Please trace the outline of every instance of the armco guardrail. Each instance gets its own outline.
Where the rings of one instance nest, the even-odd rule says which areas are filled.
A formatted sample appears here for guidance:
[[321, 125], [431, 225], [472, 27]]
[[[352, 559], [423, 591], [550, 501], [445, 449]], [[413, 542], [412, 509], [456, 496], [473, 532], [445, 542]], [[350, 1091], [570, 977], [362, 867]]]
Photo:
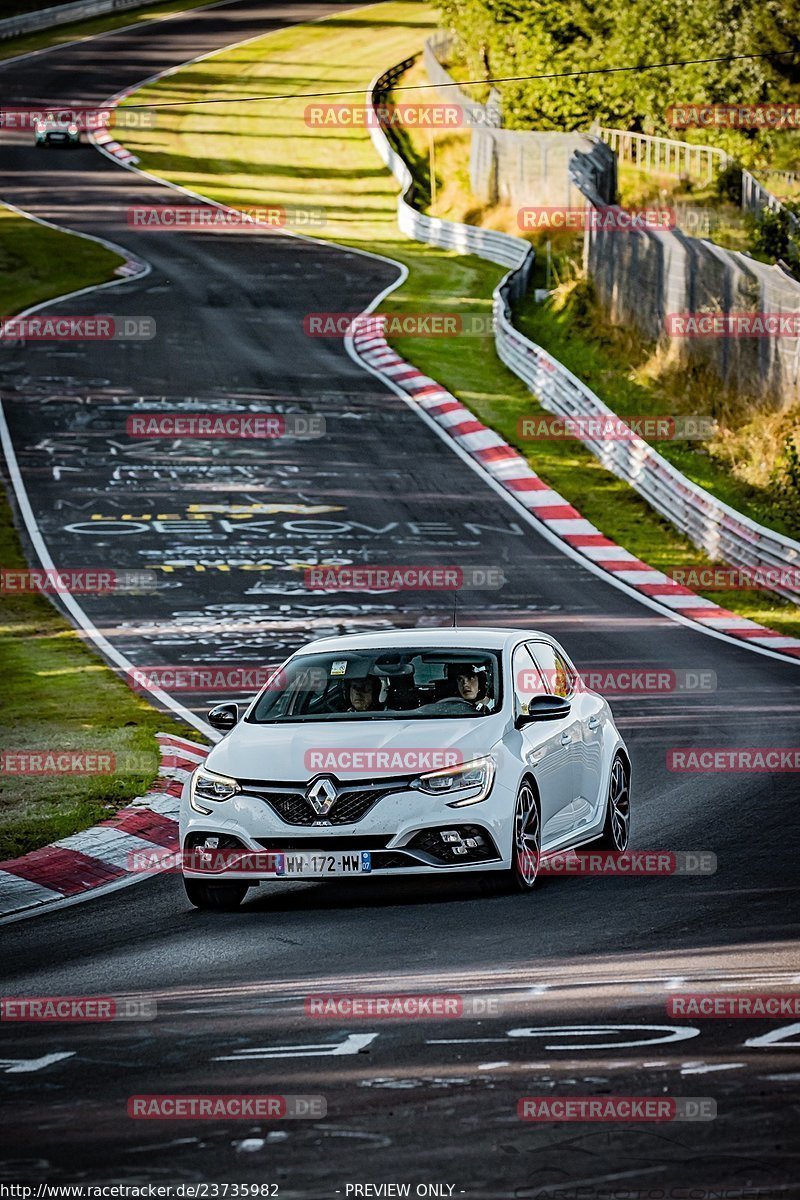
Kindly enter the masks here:
[[27, 33], [122, 10], [139, 8], [152, 4], [153, 0], [74, 0], [76, 2], [21, 14], [0, 20], [0, 40], [17, 36]]
[[[398, 223], [402, 232], [412, 239], [464, 254], [473, 253], [484, 259], [513, 269], [517, 277], [514, 286], [525, 289], [533, 264], [533, 248], [522, 239], [506, 234], [424, 215], [412, 206], [414, 182], [408, 167], [392, 146], [384, 130], [376, 121], [370, 127], [371, 138], [380, 157], [401, 185], [401, 193], [398, 199]], [[404, 61], [376, 78], [367, 90], [368, 103], [376, 106], [400, 75], [412, 65], [414, 58]]]
[[[607, 441], [585, 436], [581, 440], [608, 469], [631, 485], [655, 510], [666, 517], [713, 560], [721, 560], [736, 567], [767, 570], [796, 568], [800, 573], [800, 545], [748, 519], [691, 482], [641, 438], [633, 435], [629, 440]], [[513, 327], [507, 302], [495, 306], [495, 337], [499, 358], [529, 386], [546, 409], [560, 416], [595, 420], [616, 419], [614, 414], [590, 389], [540, 347], [536, 346]], [[770, 589], [800, 604], [800, 582], [788, 578], [784, 584], [776, 580]]]
[[[495, 339], [498, 356], [535, 394], [545, 409], [560, 416], [619, 420], [593, 392], [547, 352], [522, 335], [512, 324], [511, 302], [526, 292], [533, 261], [533, 250], [522, 238], [422, 215], [411, 204], [414, 178], [376, 119], [369, 132], [379, 155], [401, 185], [398, 207], [398, 226], [409, 238], [465, 253], [470, 253], [511, 268], [494, 290]], [[631, 486], [713, 560], [722, 560], [732, 566], [766, 571], [800, 569], [800, 543], [765, 528], [721, 502], [689, 480], [641, 438], [633, 434], [628, 440], [610, 441], [587, 437], [581, 439], [604, 465]], [[409, 58], [375, 79], [367, 92], [367, 102], [376, 107], [399, 76], [415, 61]], [[800, 604], [800, 587], [795, 576], [784, 584], [773, 582], [770, 589]]]

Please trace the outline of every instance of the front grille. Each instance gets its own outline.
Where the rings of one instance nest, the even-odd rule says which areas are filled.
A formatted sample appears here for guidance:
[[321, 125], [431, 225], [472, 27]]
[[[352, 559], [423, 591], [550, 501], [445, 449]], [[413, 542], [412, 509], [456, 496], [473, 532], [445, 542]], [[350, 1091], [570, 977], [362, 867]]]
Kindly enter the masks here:
[[362, 782], [345, 785], [336, 784], [339, 794], [328, 812], [323, 814], [318, 813], [306, 797], [305, 790], [308, 785], [272, 784], [257, 780], [237, 780], [244, 791], [256, 796], [268, 804], [280, 819], [289, 825], [309, 827], [320, 821], [336, 826], [352, 824], [360, 821], [383, 797], [405, 790], [414, 776], [392, 780], [391, 784], [366, 784]]
[[395, 851], [386, 851], [372, 854], [372, 870], [406, 868], [420, 865], [419, 859], [413, 857], [404, 853]]
[[385, 848], [395, 835], [386, 835], [363, 835], [359, 836], [333, 835], [322, 838], [310, 836], [306, 837], [269, 837], [256, 839], [263, 848], [272, 851], [289, 851], [328, 852], [335, 850], [369, 850]]

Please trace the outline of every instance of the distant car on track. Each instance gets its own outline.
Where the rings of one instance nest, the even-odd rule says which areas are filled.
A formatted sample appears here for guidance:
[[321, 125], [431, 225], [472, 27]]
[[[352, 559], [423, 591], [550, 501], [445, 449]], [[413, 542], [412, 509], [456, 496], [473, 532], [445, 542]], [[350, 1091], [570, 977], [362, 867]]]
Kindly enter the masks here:
[[35, 145], [40, 146], [61, 145], [74, 146], [80, 145], [80, 127], [75, 123], [65, 124], [53, 118], [41, 118], [34, 123]]
[[237, 908], [249, 888], [263, 881], [493, 872], [514, 889], [525, 893], [534, 887], [541, 855], [589, 844], [615, 851], [627, 848], [630, 822], [630, 758], [605, 699], [582, 685], [578, 672], [561, 646], [544, 632], [474, 628], [350, 635], [316, 641], [297, 651], [271, 678], [242, 714], [235, 703], [223, 703], [208, 713], [211, 725], [227, 732], [183, 787], [180, 827], [183, 875], [188, 898], [198, 908]]

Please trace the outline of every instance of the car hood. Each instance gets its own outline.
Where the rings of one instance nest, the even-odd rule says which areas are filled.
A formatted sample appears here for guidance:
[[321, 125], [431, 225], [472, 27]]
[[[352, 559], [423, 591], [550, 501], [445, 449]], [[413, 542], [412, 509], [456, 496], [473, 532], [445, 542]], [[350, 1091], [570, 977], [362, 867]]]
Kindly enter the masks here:
[[324, 773], [341, 780], [366, 779], [418, 774], [487, 754], [502, 735], [507, 720], [501, 713], [479, 718], [415, 720], [335, 721], [277, 724], [254, 724], [242, 722], [211, 750], [207, 760], [208, 769], [237, 778], [267, 781], [304, 782]]

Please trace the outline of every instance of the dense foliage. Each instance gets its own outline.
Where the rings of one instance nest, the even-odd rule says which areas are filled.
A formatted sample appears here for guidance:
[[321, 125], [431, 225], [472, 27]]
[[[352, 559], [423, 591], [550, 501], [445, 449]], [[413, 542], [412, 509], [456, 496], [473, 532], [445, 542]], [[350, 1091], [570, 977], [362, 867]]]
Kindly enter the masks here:
[[675, 0], [572, 0], [568, 5], [555, 0], [439, 0], [443, 26], [459, 34], [464, 46], [464, 66], [470, 79], [576, 71], [730, 55], [792, 50], [783, 57], [744, 59], [680, 67], [585, 75], [573, 79], [529, 80], [499, 84], [507, 128], [584, 129], [595, 123], [721, 145], [750, 167], [795, 157], [800, 134], [784, 130], [748, 131], [721, 129], [678, 131], [670, 127], [664, 113], [670, 104], [709, 104], [800, 103], [800, 0]]

